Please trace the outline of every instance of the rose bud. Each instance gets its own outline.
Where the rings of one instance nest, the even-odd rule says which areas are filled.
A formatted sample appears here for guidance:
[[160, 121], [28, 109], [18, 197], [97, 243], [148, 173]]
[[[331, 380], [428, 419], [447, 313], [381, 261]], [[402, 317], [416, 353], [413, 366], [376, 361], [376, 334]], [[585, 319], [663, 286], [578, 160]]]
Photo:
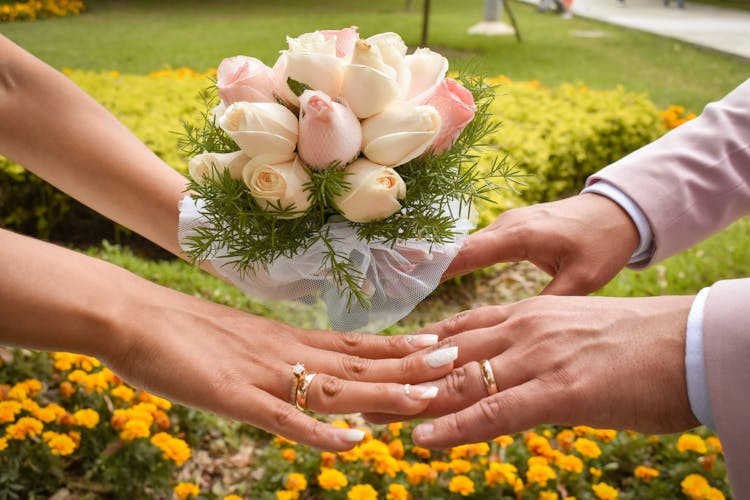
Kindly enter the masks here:
[[476, 108], [472, 93], [456, 81], [450, 78], [446, 78], [435, 88], [435, 93], [428, 97], [423, 104], [435, 107], [441, 117], [441, 128], [431, 148], [435, 153], [439, 154], [450, 148], [466, 125], [473, 119], [476, 112]]
[[421, 102], [425, 99], [419, 95], [423, 94], [432, 95], [436, 86], [440, 84], [445, 77], [448, 69], [448, 60], [443, 56], [426, 48], [416, 49], [415, 52], [405, 57], [406, 64], [409, 69], [410, 75], [410, 80], [408, 89], [405, 95], [406, 100], [414, 100], [414, 102]]
[[296, 157], [292, 160], [281, 163], [270, 164], [258, 161], [254, 161], [248, 164], [243, 171], [243, 179], [255, 201], [264, 209], [270, 211], [276, 211], [279, 205], [284, 209], [291, 208], [296, 212], [283, 218], [295, 218], [303, 215], [310, 205], [308, 193], [302, 186], [311, 180], [307, 171]]
[[416, 106], [404, 101], [399, 101], [390, 105], [382, 112], [362, 122], [363, 144], [362, 151], [367, 158], [376, 163], [387, 166], [394, 167], [404, 164], [425, 152], [433, 143], [441, 126], [441, 117], [435, 108], [431, 106]]
[[342, 96], [358, 118], [367, 118], [380, 112], [400, 95], [401, 90], [396, 80], [396, 70], [383, 61], [378, 47], [363, 40], [357, 40], [351, 62], [352, 63], [344, 67], [342, 86]]
[[240, 56], [223, 59], [217, 70], [217, 83], [218, 95], [226, 106], [239, 101], [254, 102], [275, 102], [274, 91], [274, 83], [272, 77], [272, 70], [261, 61], [252, 57]]
[[359, 38], [358, 29], [355, 25], [350, 27], [337, 30], [320, 30], [320, 33], [324, 36], [326, 40], [333, 38], [336, 40], [336, 56], [348, 61], [351, 56], [355, 44]]
[[201, 183], [207, 178], [217, 178], [223, 171], [228, 169], [231, 177], [238, 180], [242, 178], [242, 173], [243, 169], [250, 159], [241, 151], [229, 153], [219, 153], [205, 152], [197, 155], [189, 160], [188, 169], [190, 175], [196, 182]]
[[350, 162], [358, 156], [362, 145], [362, 130], [358, 119], [348, 107], [331, 99], [328, 95], [322, 92], [306, 90], [300, 97], [300, 112], [298, 146], [298, 153], [302, 159], [308, 166], [319, 169], [324, 169], [334, 163], [345, 165]]
[[399, 200], [404, 198], [406, 193], [406, 187], [403, 180], [394, 169], [381, 165], [376, 164], [366, 159], [360, 158], [345, 168], [351, 174], [345, 177], [351, 188], [334, 200], [341, 214], [347, 219], [353, 222], [364, 223], [385, 218], [399, 211], [401, 207]]
[[396, 79], [403, 95], [404, 89], [408, 89], [411, 76], [406, 63], [405, 57], [408, 49], [401, 37], [397, 34], [392, 32], [387, 32], [374, 35], [366, 39], [367, 42], [378, 48], [381, 57], [384, 63], [393, 68], [396, 74]]
[[283, 99], [292, 105], [297, 106], [299, 102], [298, 96], [294, 94], [287, 84], [289, 78], [305, 85], [310, 89], [322, 91], [331, 96], [338, 97], [340, 92], [344, 60], [336, 56], [336, 37], [327, 37], [319, 32], [303, 34], [297, 38], [287, 37], [289, 49], [282, 52], [273, 69], [277, 94]]
[[237, 144], [244, 153], [251, 158], [264, 154], [288, 155], [294, 151], [296, 147], [298, 124], [297, 118], [288, 108], [276, 103], [260, 103], [236, 102], [229, 106], [219, 119], [218, 124]]

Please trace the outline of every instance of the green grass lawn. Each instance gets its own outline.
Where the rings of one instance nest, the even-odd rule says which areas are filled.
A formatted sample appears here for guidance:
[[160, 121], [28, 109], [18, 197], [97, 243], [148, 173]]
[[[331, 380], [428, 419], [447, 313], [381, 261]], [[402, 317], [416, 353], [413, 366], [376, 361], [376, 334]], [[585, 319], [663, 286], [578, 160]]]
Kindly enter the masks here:
[[[357, 25], [364, 35], [396, 30], [413, 48], [421, 38], [421, 2], [415, 2], [413, 12], [405, 12], [405, 0], [329, 0], [325, 2], [290, 0], [275, 2], [256, 0], [184, 1], [168, 0], [157, 2], [142, 0], [127, 1], [89, 0], [87, 12], [81, 16], [2, 24], [2, 33], [54, 66], [87, 69], [116, 69], [123, 72], [144, 73], [167, 66], [203, 69], [215, 67], [223, 57], [239, 54], [254, 55], [270, 64], [285, 45], [284, 37], [318, 29]], [[482, 1], [442, 0], [432, 4], [429, 28], [429, 45], [450, 57], [453, 67], [471, 64], [488, 75], [503, 74], [517, 80], [539, 80], [546, 85], [556, 85], [562, 82], [583, 82], [593, 88], [612, 88], [621, 84], [629, 90], [647, 92], [658, 105], [681, 104], [698, 113], [706, 103], [721, 97], [750, 75], [750, 63], [676, 41], [580, 18], [564, 21], [555, 15], [537, 13], [534, 6], [516, 2], [512, 3], [524, 40], [521, 44], [512, 36], [490, 37], [467, 35], [467, 29], [482, 18]], [[605, 36], [598, 38], [581, 37], [580, 32], [601, 31]]]

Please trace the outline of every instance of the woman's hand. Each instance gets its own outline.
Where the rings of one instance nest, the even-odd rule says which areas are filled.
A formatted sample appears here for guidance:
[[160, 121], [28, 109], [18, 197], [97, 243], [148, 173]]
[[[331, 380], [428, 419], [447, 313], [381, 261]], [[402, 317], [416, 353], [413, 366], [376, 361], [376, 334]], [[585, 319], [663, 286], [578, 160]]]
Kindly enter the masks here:
[[346, 450], [364, 436], [360, 431], [338, 428], [318, 421], [292, 404], [295, 363], [303, 363], [307, 373], [317, 373], [307, 390], [306, 407], [316, 413], [347, 413], [361, 410], [409, 415], [423, 412], [436, 393], [435, 386], [417, 384], [449, 374], [458, 348], [429, 351], [423, 349], [439, 341], [436, 335], [384, 337], [353, 333], [305, 331], [159, 286], [106, 262], [0, 229], [0, 338], [0, 343], [35, 349], [77, 352], [97, 357], [126, 382], [174, 401], [243, 421], [301, 443], [329, 450]]
[[[486, 307], [465, 312], [424, 329], [441, 337], [440, 347], [459, 346], [458, 369], [435, 383], [440, 389], [437, 397], [419, 417], [441, 417], [416, 427], [412, 436], [419, 446], [438, 448], [491, 439], [499, 435], [517, 432], [545, 423], [572, 425], [582, 424], [660, 433], [681, 431], [699, 424], [689, 407], [684, 366], [686, 320], [694, 297], [672, 296], [648, 298], [565, 297], [541, 296], [505, 306]], [[498, 391], [492, 395], [484, 383], [480, 364], [487, 359]], [[397, 416], [372, 414], [367, 417], [376, 422], [395, 420]]]
[[608, 282], [625, 266], [638, 245], [639, 237], [636, 227], [628, 215], [618, 204], [603, 196], [591, 192], [558, 201], [529, 206], [504, 212], [492, 224], [468, 237], [464, 245], [444, 275], [443, 280], [500, 262], [528, 260], [553, 278], [542, 293], [561, 295], [584, 295], [599, 289]]

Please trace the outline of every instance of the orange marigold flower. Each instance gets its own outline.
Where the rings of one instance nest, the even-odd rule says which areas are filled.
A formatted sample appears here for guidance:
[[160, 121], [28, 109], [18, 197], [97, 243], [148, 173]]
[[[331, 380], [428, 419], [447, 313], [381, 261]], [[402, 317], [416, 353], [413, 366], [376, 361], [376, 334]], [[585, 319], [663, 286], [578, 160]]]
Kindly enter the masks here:
[[63, 381], [62, 383], [61, 381], [59, 388], [61, 396], [65, 398], [69, 397], [74, 394], [76, 389], [75, 388], [69, 381]]
[[546, 486], [548, 481], [557, 478], [555, 471], [547, 465], [532, 464], [526, 472], [526, 478], [529, 483], [536, 483], [543, 487]]
[[634, 470], [634, 477], [647, 481], [654, 478], [658, 477], [660, 473], [657, 469], [642, 465], [638, 465]]
[[400, 439], [395, 439], [388, 444], [389, 452], [391, 456], [397, 459], [400, 459], [404, 457], [405, 452], [402, 440]]
[[282, 447], [280, 446], [291, 445], [295, 444], [297, 443], [281, 436], [276, 435], [273, 440], [273, 443], [277, 446]]
[[290, 473], [287, 478], [285, 483], [285, 487], [287, 490], [302, 491], [307, 488], [307, 481], [304, 475], [299, 473]]
[[446, 462], [442, 461], [431, 461], [430, 464], [430, 468], [437, 473], [442, 473], [450, 469], [450, 464]]
[[396, 423], [391, 423], [387, 425], [388, 430], [391, 434], [392, 436], [396, 437], [400, 436], [401, 431], [403, 428], [403, 422], [394, 422]]
[[191, 456], [191, 450], [189, 446], [184, 440], [170, 436], [164, 437], [164, 433], [159, 433], [151, 439], [151, 443], [162, 450], [164, 458], [171, 460], [178, 466], [184, 464]]
[[285, 448], [281, 451], [281, 455], [283, 459], [290, 463], [294, 463], [294, 462], [296, 458], [296, 452], [294, 449], [290, 448]]
[[618, 490], [607, 484], [602, 482], [592, 485], [592, 489], [597, 498], [601, 500], [616, 500], [618, 497]]
[[8, 445], [7, 440], [6, 438], [2, 437], [0, 437], [0, 451], [2, 451], [6, 449]]
[[459, 494], [463, 496], [467, 496], [473, 494], [475, 490], [474, 482], [468, 476], [459, 474], [451, 478], [449, 485], [449, 490], [450, 492]]
[[6, 401], [0, 401], [0, 424], [11, 422], [15, 420], [17, 414], [22, 411], [22, 405], [17, 401], [11, 400]]
[[427, 459], [431, 458], [431, 452], [429, 449], [420, 447], [418, 446], [413, 446], [411, 449], [412, 453], [413, 453], [419, 457], [425, 459]]
[[277, 500], [298, 500], [299, 496], [299, 492], [297, 491], [281, 490], [276, 492], [276, 494]]
[[321, 467], [329, 468], [333, 466], [335, 462], [336, 458], [336, 454], [331, 452], [321, 452], [320, 456], [321, 458]]
[[22, 417], [14, 423], [9, 425], [6, 429], [6, 438], [13, 439], [22, 440], [29, 436], [37, 436], [41, 434], [43, 429], [43, 423], [38, 419], [31, 417]]
[[72, 454], [75, 450], [77, 445], [69, 435], [52, 432], [46, 432], [44, 435], [44, 439], [49, 447], [52, 454], [55, 455], [66, 456]]
[[614, 440], [617, 435], [617, 431], [612, 429], [595, 429], [594, 434], [599, 440], [603, 442], [608, 443]]
[[321, 468], [321, 472], [317, 477], [318, 483], [321, 488], [325, 490], [338, 490], [348, 485], [348, 480], [344, 474], [337, 470], [332, 468]]
[[378, 496], [377, 491], [369, 484], [360, 484], [352, 487], [347, 494], [347, 500], [376, 500]]
[[140, 391], [138, 394], [138, 398], [141, 402], [153, 405], [163, 410], [168, 410], [172, 408], [172, 404], [169, 400], [156, 396], [145, 391]]
[[388, 445], [379, 440], [373, 439], [364, 443], [363, 443], [356, 447], [360, 459], [365, 460], [369, 460], [384, 456], [390, 456], [390, 451]]
[[510, 445], [514, 442], [514, 438], [511, 436], [506, 435], [502, 435], [492, 440], [495, 442], [503, 448], [505, 448]]
[[174, 493], [177, 498], [181, 500], [185, 500], [190, 497], [197, 497], [200, 493], [200, 489], [198, 485], [194, 483], [188, 482], [179, 482], [174, 488]]
[[110, 394], [114, 397], [119, 399], [127, 403], [129, 403], [134, 399], [135, 395], [135, 391], [131, 388], [125, 385], [117, 385], [110, 390]]
[[678, 451], [683, 452], [692, 451], [701, 454], [705, 454], [707, 450], [706, 444], [702, 437], [695, 434], [682, 434], [678, 439], [676, 447]]
[[577, 473], [581, 473], [584, 465], [581, 459], [574, 455], [568, 455], [562, 454], [558, 455], [555, 462], [561, 470]]
[[590, 458], [596, 458], [600, 456], [602, 452], [598, 444], [591, 440], [586, 438], [578, 438], [574, 443], [574, 447], [579, 453], [585, 457]]
[[527, 447], [533, 454], [544, 457], [550, 458], [554, 455], [553, 450], [548, 441], [545, 437], [536, 435], [528, 439], [526, 443]]
[[514, 484], [517, 478], [517, 469], [513, 464], [498, 462], [491, 462], [485, 472], [485, 481], [488, 486], [492, 486], [502, 484]]
[[228, 494], [230, 495], [225, 495], [223, 498], [223, 500], [244, 500], [239, 495], [233, 494]]
[[432, 481], [436, 476], [436, 474], [429, 465], [422, 463], [415, 463], [410, 465], [406, 471], [406, 478], [408, 483], [412, 485], [417, 485], [423, 482]]
[[386, 500], [410, 500], [411, 496], [405, 486], [397, 483], [394, 483], [389, 486], [388, 492], [386, 496]]
[[710, 436], [705, 439], [708, 449], [717, 453], [722, 453], [723, 451], [722, 446], [720, 440], [714, 436]]

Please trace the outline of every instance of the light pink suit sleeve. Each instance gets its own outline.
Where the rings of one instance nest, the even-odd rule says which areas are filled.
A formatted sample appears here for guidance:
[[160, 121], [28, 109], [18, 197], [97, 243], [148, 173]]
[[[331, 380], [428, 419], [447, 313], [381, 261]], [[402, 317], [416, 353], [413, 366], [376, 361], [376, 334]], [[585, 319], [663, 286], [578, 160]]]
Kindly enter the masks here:
[[[653, 232], [654, 253], [647, 265], [661, 260], [687, 248], [725, 227], [735, 220], [750, 213], [750, 79], [721, 100], [708, 105], [699, 117], [677, 128], [658, 140], [600, 171], [589, 179], [588, 184], [603, 180], [613, 184], [633, 199], [647, 217]], [[703, 345], [710, 399], [717, 433], [723, 443], [734, 498], [750, 498], [750, 371], [750, 278], [719, 281], [712, 286], [705, 306], [703, 326]]]

